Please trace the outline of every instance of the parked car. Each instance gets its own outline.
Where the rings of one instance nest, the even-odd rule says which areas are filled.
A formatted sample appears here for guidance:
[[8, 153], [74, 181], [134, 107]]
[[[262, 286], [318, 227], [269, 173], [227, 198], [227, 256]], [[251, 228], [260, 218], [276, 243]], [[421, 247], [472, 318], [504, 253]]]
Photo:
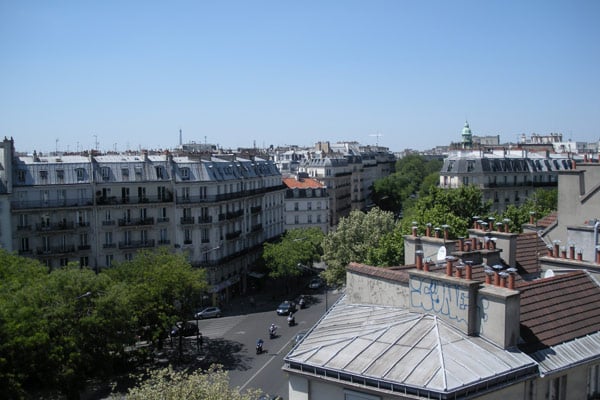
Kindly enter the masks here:
[[308, 286], [311, 289], [317, 289], [321, 288], [324, 284], [322, 279], [320, 278], [313, 278], [310, 282]]
[[291, 313], [296, 312], [297, 308], [296, 309], [296, 304], [292, 301], [288, 301], [286, 300], [279, 305], [276, 311], [278, 315], [288, 315]]
[[195, 319], [213, 318], [217, 318], [222, 316], [222, 313], [219, 307], [208, 307], [204, 309], [195, 313]]
[[170, 334], [171, 337], [181, 336], [188, 336], [197, 335], [199, 332], [198, 326], [195, 323], [187, 322], [177, 322], [172, 328]]

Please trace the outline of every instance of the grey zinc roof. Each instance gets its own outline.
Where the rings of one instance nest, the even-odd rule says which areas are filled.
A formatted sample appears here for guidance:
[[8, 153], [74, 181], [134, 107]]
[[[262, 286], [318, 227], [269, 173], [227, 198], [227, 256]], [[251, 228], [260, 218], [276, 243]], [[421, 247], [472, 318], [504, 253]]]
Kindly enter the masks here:
[[540, 373], [542, 376], [559, 372], [567, 368], [571, 368], [575, 365], [594, 360], [600, 359], [600, 331], [592, 334], [534, 352], [530, 356], [539, 363]]
[[332, 377], [337, 373], [342, 380], [377, 382], [377, 387], [388, 387], [395, 391], [422, 392], [441, 394], [473, 392], [477, 389], [537, 373], [536, 363], [525, 354], [513, 349], [505, 350], [479, 337], [468, 336], [432, 315], [410, 312], [401, 308], [372, 305], [349, 304], [343, 296], [305, 337], [286, 357], [286, 369], [318, 374], [326, 370], [325, 376]]

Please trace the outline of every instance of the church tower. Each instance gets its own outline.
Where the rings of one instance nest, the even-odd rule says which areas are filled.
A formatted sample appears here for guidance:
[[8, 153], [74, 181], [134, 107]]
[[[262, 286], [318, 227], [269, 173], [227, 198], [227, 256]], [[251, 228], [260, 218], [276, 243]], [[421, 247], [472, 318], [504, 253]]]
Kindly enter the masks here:
[[472, 133], [467, 120], [462, 130], [462, 148], [465, 149], [473, 149]]

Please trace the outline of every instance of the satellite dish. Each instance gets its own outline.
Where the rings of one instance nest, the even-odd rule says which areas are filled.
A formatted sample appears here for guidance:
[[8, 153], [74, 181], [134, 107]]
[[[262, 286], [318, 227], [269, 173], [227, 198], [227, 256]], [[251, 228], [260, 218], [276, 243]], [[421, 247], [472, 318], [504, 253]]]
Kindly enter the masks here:
[[555, 275], [553, 271], [554, 270], [549, 269], [544, 272], [544, 276], [542, 277], [547, 278], [554, 277]]
[[446, 248], [443, 246], [441, 246], [438, 251], [437, 254], [437, 261], [445, 261], [447, 252], [446, 253]]

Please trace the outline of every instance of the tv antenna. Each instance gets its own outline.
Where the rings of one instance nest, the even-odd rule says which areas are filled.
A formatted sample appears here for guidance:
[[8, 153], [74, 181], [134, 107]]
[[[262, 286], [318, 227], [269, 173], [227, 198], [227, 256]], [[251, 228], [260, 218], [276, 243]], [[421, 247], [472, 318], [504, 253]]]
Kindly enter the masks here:
[[370, 136], [378, 138], [376, 140], [376, 146], [378, 147], [379, 138], [383, 136], [382, 134], [378, 133], [374, 134], [371, 134]]

